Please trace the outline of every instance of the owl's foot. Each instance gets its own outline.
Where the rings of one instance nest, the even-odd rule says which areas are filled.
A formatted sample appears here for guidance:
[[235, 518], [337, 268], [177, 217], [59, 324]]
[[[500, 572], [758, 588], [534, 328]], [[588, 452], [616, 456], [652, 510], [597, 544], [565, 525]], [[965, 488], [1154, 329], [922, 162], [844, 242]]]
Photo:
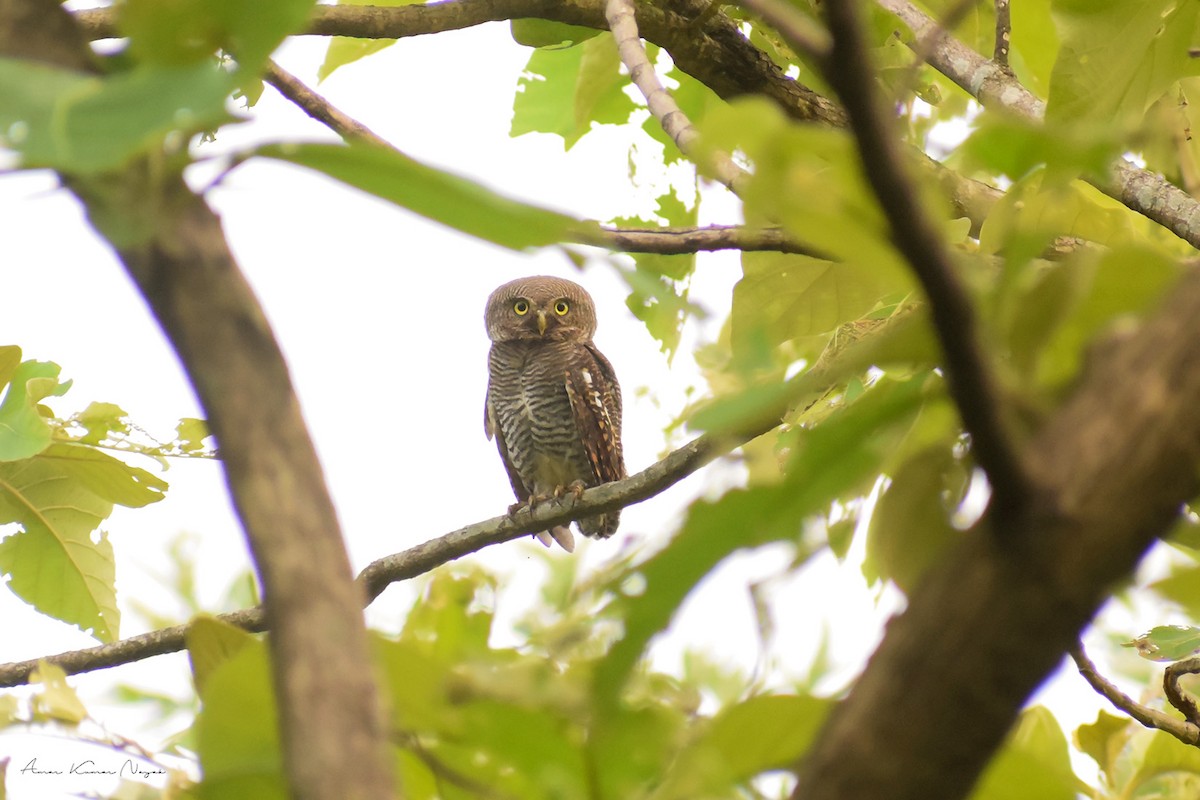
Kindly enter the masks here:
[[539, 494], [535, 494], [524, 500], [521, 500], [512, 504], [508, 507], [507, 515], [511, 518], [523, 511], [531, 511], [538, 505], [551, 499], [551, 495]]
[[[545, 546], [549, 548], [555, 541], [568, 553], [574, 552], [575, 544], [574, 536], [568, 526], [555, 526], [553, 529], [536, 533], [532, 535]], [[538, 505], [551, 499], [562, 496], [565, 492], [560, 493], [557, 487], [553, 495], [539, 494], [532, 495], [525, 500], [517, 502], [509, 506], [508, 515], [511, 519], [523, 511], [531, 511]]]
[[573, 495], [573, 499], [577, 502], [582, 496], [587, 487], [582, 480], [576, 480], [567, 485], [559, 485], [554, 488], [552, 496], [556, 499], [560, 499], [568, 494]]

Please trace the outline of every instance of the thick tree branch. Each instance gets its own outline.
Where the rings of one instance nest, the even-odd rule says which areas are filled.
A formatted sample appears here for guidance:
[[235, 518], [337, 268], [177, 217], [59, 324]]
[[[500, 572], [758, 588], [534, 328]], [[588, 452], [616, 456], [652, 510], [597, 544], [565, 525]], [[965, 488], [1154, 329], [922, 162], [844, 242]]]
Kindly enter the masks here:
[[1114, 707], [1124, 712], [1136, 721], [1148, 728], [1158, 729], [1170, 734], [1186, 744], [1193, 745], [1200, 745], [1200, 727], [1190, 722], [1182, 720], [1136, 702], [1098, 672], [1094, 664], [1087, 655], [1080, 643], [1075, 643], [1069, 652], [1076, 665], [1081, 676], [1101, 695], [1110, 701]]
[[[286, 777], [293, 797], [316, 800], [393, 797], [389, 747], [372, 674], [358, 588], [353, 582], [333, 507], [280, 352], [261, 309], [228, 249], [218, 218], [177, 174], [140, 158], [116, 172], [102, 175], [59, 174], [63, 182], [82, 202], [94, 227], [110, 242], [172, 343], [197, 393], [220, 447], [227, 481], [264, 587], [273, 673]], [[79, 32], [69, 35], [75, 22], [56, 0], [0, 0], [0, 53], [84, 69], [92, 56]]]
[[917, 275], [929, 301], [931, 313], [943, 352], [948, 386], [971, 438], [974, 457], [987, 474], [992, 487], [992, 505], [999, 514], [1017, 513], [1029, 494], [1028, 480], [1016, 446], [1006, 426], [1000, 402], [1002, 396], [979, 341], [973, 308], [942, 239], [941, 231], [923, 210], [922, 204], [905, 172], [889, 114], [885, 116], [854, 4], [845, 0], [829, 0], [825, 8], [834, 43], [824, 73], [847, 107], [866, 178], [889, 221], [892, 238]]
[[[929, 54], [929, 63], [987, 107], [1002, 108], [1031, 121], [1041, 121], [1045, 114], [1045, 103], [1030, 92], [1005, 68], [981, 55], [940, 29], [936, 22], [906, 0], [875, 0], [880, 6], [899, 17], [919, 40], [934, 35], [939, 43]], [[1195, 247], [1200, 248], [1200, 202], [1155, 173], [1136, 167], [1124, 159], [1117, 159], [1110, 166], [1107, 179], [1083, 178], [1095, 187], [1137, 212], [1163, 226]]]
[[824, 800], [870, 797], [894, 800], [957, 800], [965, 795], [1002, 740], [1028, 696], [1055, 668], [1115, 584], [1131, 572], [1144, 552], [1177, 518], [1182, 504], [1200, 491], [1200, 416], [1194, 412], [1200, 401], [1200, 271], [1190, 269], [1172, 290], [1161, 310], [1132, 333], [1097, 350], [1074, 392], [1030, 442], [1028, 463], [1040, 497], [1026, 516], [1004, 520], [989, 512], [947, 557], [928, 572], [910, 595], [907, 610], [889, 624], [885, 637], [849, 696], [832, 712], [801, 771], [796, 798]]

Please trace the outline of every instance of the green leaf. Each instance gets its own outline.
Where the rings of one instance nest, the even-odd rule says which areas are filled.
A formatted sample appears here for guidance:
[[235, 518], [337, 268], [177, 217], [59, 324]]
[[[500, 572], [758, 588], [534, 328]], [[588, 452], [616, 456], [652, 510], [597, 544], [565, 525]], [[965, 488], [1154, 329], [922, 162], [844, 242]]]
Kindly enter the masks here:
[[794, 339], [830, 332], [845, 323], [862, 318], [885, 298], [902, 294], [912, 289], [910, 279], [895, 272], [852, 262], [837, 263], [800, 255], [764, 252], [747, 252], [742, 254], [743, 277], [734, 287], [731, 321], [731, 339], [735, 358], [745, 358], [762, 340], [769, 348]]
[[561, 49], [535, 49], [518, 83], [510, 135], [514, 137], [531, 132], [551, 133], [563, 137], [565, 149], [569, 149], [590, 130], [593, 122], [601, 124], [625, 124], [636, 107], [623, 90], [628, 80], [620, 74], [620, 62], [612, 34], [606, 31], [580, 45]]
[[727, 796], [738, 785], [765, 771], [792, 768], [807, 750], [833, 702], [829, 700], [796, 695], [762, 695], [723, 709], [679, 755], [673, 762], [653, 800], [682, 800], [686, 798]]
[[702, 313], [697, 307], [688, 301], [688, 289], [679, 287], [672, 279], [661, 274], [664, 263], [680, 257], [648, 255], [635, 256], [636, 270], [621, 269], [620, 273], [631, 290], [625, 304], [636, 317], [644, 323], [649, 333], [660, 342], [661, 350], [671, 359], [678, 348], [684, 321], [690, 316]]
[[209, 615], [200, 615], [189, 623], [185, 634], [185, 638], [197, 693], [203, 696], [208, 679], [218, 668], [235, 656], [250, 643], [256, 641], [254, 636], [246, 631]]
[[80, 723], [89, 716], [85, 707], [75, 691], [68, 683], [65, 671], [60, 667], [43, 660], [30, 675], [30, 683], [40, 683], [43, 687], [34, 694], [32, 700], [33, 719], [38, 720], [53, 720], [73, 725]]
[[659, 705], [634, 709], [626, 708], [611, 709], [591, 727], [586, 743], [594, 769], [597, 786], [593, 796], [607, 798], [625, 798], [641, 796], [660, 779], [664, 766], [680, 745], [682, 736], [680, 715]]
[[1168, 626], [1157, 626], [1133, 640], [1123, 643], [1126, 647], [1133, 647], [1139, 656], [1152, 661], [1177, 661], [1188, 657], [1200, 651], [1200, 628], [1180, 625], [1170, 625]]
[[1181, 77], [1200, 74], [1200, 65], [1189, 54], [1189, 48], [1195, 45], [1200, 6], [1187, 0], [1145, 0], [1133, 4], [1124, 0], [1054, 0], [1052, 6], [1061, 44], [1052, 77], [1046, 115], [1048, 120], [1100, 120], [1109, 124], [1126, 125], [1139, 121], [1147, 108]]
[[168, 487], [166, 482], [146, 470], [131, 466], [122, 461], [96, 449], [71, 443], [58, 443], [47, 448], [40, 457], [54, 462], [65, 477], [77, 482], [91, 493], [106, 501], [128, 507], [137, 508], [162, 500]]
[[377, 635], [372, 637], [373, 657], [381, 666], [382, 687], [390, 701], [394, 725], [413, 731], [462, 732], [461, 717], [457, 708], [449, 703], [446, 681], [448, 676], [447, 664], [431, 655], [426, 644], [412, 641], [394, 641]]
[[94, 533], [112, 511], [112, 502], [97, 495], [70, 472], [78, 465], [65, 465], [58, 458], [39, 458], [0, 463], [0, 523], [18, 523], [23, 529], [0, 541], [0, 573], [10, 574], [9, 589], [42, 612], [91, 632], [103, 642], [117, 639], [119, 618], [115, 595], [115, 570], [112, 546], [105, 532]]
[[[490, 768], [509, 776], [511, 796], [530, 797], [587, 797], [588, 774], [578, 742], [580, 733], [573, 722], [546, 709], [520, 706], [510, 703], [482, 699], [466, 704], [462, 709], [462, 720], [466, 730], [470, 730], [471, 744], [489, 753]], [[492, 780], [487, 785], [496, 786]]]
[[391, 150], [364, 145], [287, 144], [266, 146], [253, 151], [258, 155], [297, 164], [314, 170], [468, 234], [516, 250], [547, 245], [570, 238], [571, 232], [586, 229], [588, 225], [565, 215], [510, 199], [467, 179], [428, 166]]
[[1024, 711], [1005, 744], [988, 766], [972, 794], [969, 800], [1074, 800], [1084, 784], [1073, 774], [1066, 738], [1052, 714], [1043, 706], [1035, 706]]
[[1200, 566], [1194, 565], [1185, 566], [1173, 564], [1167, 576], [1151, 584], [1147, 587], [1181, 606], [1192, 619], [1200, 619]]
[[126, 412], [118, 405], [110, 403], [92, 402], [81, 412], [72, 418], [87, 431], [79, 440], [86, 444], [96, 445], [109, 438], [112, 433], [128, 434], [130, 429]]
[[176, 441], [181, 451], [185, 453], [201, 452], [205, 450], [204, 440], [211, 435], [209, 431], [205, 420], [194, 418], [181, 418], [176, 428]]
[[1099, 122], [1032, 122], [1000, 113], [983, 113], [975, 120], [975, 129], [955, 154], [955, 163], [991, 174], [1003, 175], [1015, 180], [1023, 177], [1041, 165], [1052, 165], [1056, 175], [1064, 174], [1069, 177], [1079, 174], [1104, 175], [1108, 165], [1125, 145], [1113, 127]]
[[1051, 12], [1052, 0], [1024, 0], [1010, 6], [1011, 22], [1011, 39], [1010, 62], [1019, 80], [1037, 96], [1045, 98], [1048, 94], [1052, 70], [1058, 53], [1059, 43]]
[[[318, 80], [323, 81], [337, 69], [380, 51], [395, 43], [396, 39], [368, 39], [352, 37], [331, 37], [324, 60], [318, 69]], [[397, 7], [402, 6], [423, 4], [421, 0], [339, 0], [338, 5]]]
[[493, 618], [489, 598], [495, 590], [494, 581], [479, 569], [467, 573], [438, 572], [430, 580], [420, 601], [409, 612], [402, 635], [402, 640], [427, 644], [435, 657], [448, 664], [487, 653]]
[[1057, 267], [1080, 272], [1072, 279], [1080, 281], [1078, 299], [1042, 349], [1038, 366], [1038, 378], [1043, 386], [1061, 386], [1077, 373], [1087, 348], [1098, 333], [1124, 320], [1128, 321], [1153, 308], [1171, 287], [1180, 273], [1179, 263], [1171, 256], [1154, 247], [1131, 243], [1112, 247], [1094, 261], [1085, 257]]
[[970, 474], [953, 455], [951, 442], [944, 442], [919, 452], [899, 467], [871, 516], [867, 542], [867, 553], [863, 566], [864, 574], [892, 579], [905, 594], [910, 594], [922, 575], [942, 557], [962, 536], [950, 524], [950, 513], [964, 495]]
[[1079, 726], [1076, 730], [1074, 736], [1077, 747], [1096, 761], [1102, 772], [1111, 774], [1113, 762], [1127, 739], [1131, 724], [1131, 718], [1115, 716], [1100, 709], [1095, 722]]
[[209, 62], [187, 67], [144, 67], [106, 77], [78, 73], [28, 61], [0, 58], [0, 95], [6, 98], [0, 109], [0, 143], [20, 153], [22, 168], [49, 167], [79, 174], [116, 169], [136, 154], [159, 151], [166, 136], [176, 132], [185, 136], [228, 119], [224, 101], [235, 83], [230, 75]]
[[[803, 432], [784, 481], [778, 485], [732, 490], [717, 500], [694, 502], [680, 531], [665, 548], [634, 569], [644, 578], [645, 591], [634, 596], [622, 595], [620, 582], [615, 586], [618, 608], [624, 611], [624, 635], [597, 666], [595, 676], [596, 696], [610, 707], [651, 637], [664, 629], [677, 608], [699, 580], [734, 551], [775, 541], [798, 541], [803, 519], [821, 510], [847, 490], [860, 484], [877, 471], [882, 457], [880, 431], [910, 420], [922, 403], [924, 381], [917, 379], [899, 383], [883, 381], [853, 404], [832, 415], [824, 424]], [[817, 545], [802, 545], [798, 561], [811, 554]]]
[[51, 362], [24, 361], [11, 372], [11, 381], [0, 405], [0, 462], [24, 459], [37, 454], [48, 446], [52, 437], [52, 429], [39, 410], [39, 403], [49, 396], [62, 396], [70, 388], [71, 382], [61, 383], [59, 379], [60, 366]]
[[547, 20], [531, 18], [511, 19], [510, 28], [513, 40], [518, 44], [529, 47], [558, 49], [573, 46], [595, 37], [602, 32], [598, 29]]
[[0, 387], [7, 385], [12, 380], [21, 361], [21, 351], [20, 347], [12, 345], [0, 346]]
[[1200, 775], [1200, 749], [1182, 742], [1167, 733], [1155, 730], [1150, 734], [1140, 762], [1135, 764], [1126, 786], [1122, 787], [1121, 797], [1151, 798], [1156, 797], [1187, 797], [1195, 794], [1162, 793], [1147, 790], [1165, 776], [1171, 777], [1171, 773], [1181, 773], [1180, 777], [1191, 778], [1193, 785], [1189, 788], [1195, 789], [1195, 777]]
[[236, 653], [211, 671], [200, 694], [202, 706], [195, 723], [198, 753], [203, 778], [199, 786], [199, 797], [217, 800], [282, 800], [290, 796], [283, 777], [276, 710], [265, 644], [251, 639]]
[[143, 63], [165, 66], [177, 66], [212, 60], [218, 48], [238, 59], [239, 71], [246, 73], [257, 73], [261, 66], [287, 35], [298, 32], [307, 22], [314, 0], [272, 0], [250, 3], [234, 0], [127, 0], [118, 6], [118, 27], [122, 36], [129, 38], [131, 54]]

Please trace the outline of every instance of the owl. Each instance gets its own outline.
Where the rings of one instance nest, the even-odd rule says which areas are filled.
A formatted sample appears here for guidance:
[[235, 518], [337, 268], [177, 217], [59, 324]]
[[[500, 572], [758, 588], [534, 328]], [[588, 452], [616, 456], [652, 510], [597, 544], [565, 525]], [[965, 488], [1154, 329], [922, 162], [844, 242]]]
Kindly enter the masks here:
[[[518, 501], [509, 512], [570, 492], [578, 496], [584, 489], [626, 477], [621, 440], [622, 403], [620, 389], [613, 367], [592, 341], [597, 326], [593, 298], [573, 281], [547, 276], [535, 276], [512, 281], [497, 288], [488, 299], [484, 318], [490, 342], [489, 375], [485, 406], [485, 434], [494, 439]], [[607, 538], [617, 530], [620, 512], [612, 511], [577, 521], [579, 530], [589, 537]], [[548, 547], [552, 538], [568, 551], [574, 550], [574, 539], [567, 525], [536, 535]]]

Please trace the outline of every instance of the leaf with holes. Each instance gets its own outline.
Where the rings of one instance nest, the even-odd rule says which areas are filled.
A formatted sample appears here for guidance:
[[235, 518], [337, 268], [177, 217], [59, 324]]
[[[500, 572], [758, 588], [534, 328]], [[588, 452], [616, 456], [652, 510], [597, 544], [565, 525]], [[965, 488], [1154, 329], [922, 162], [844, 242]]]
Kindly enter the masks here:
[[14, 462], [0, 462], [0, 523], [17, 523], [22, 529], [0, 541], [0, 573], [10, 575], [9, 589], [40, 611], [89, 632], [101, 641], [114, 641], [118, 635], [119, 616], [115, 594], [115, 566], [112, 546], [104, 532], [95, 533], [114, 505], [91, 490], [54, 459], [40, 457]]

